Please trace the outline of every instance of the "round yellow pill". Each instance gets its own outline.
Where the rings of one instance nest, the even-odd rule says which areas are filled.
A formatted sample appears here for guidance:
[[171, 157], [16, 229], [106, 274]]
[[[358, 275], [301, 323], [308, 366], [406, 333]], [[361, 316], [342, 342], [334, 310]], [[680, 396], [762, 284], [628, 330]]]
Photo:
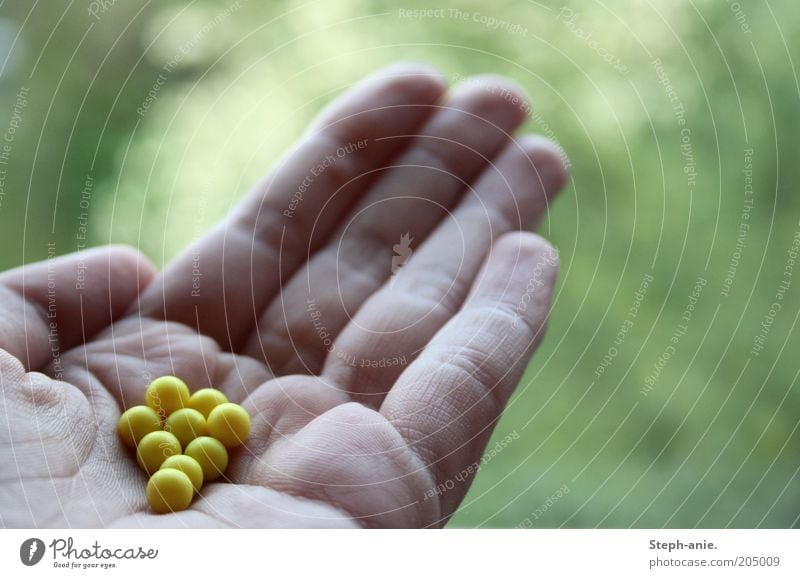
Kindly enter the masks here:
[[228, 464], [228, 455], [224, 445], [218, 440], [212, 437], [205, 436], [197, 438], [188, 444], [185, 450], [185, 455], [192, 457], [199, 463], [203, 471], [204, 479], [206, 482], [215, 480], [224, 472]]
[[192, 457], [185, 455], [173, 455], [166, 459], [159, 468], [159, 471], [170, 468], [181, 471], [189, 477], [195, 492], [197, 492], [201, 489], [203, 482], [203, 470], [199, 463]]
[[223, 443], [226, 447], [231, 448], [237, 447], [243, 444], [248, 438], [250, 429], [250, 417], [246, 410], [240, 405], [233, 403], [224, 403], [214, 408], [209, 415], [207, 422], [209, 434]]
[[148, 474], [152, 474], [157, 471], [164, 461], [171, 456], [181, 454], [181, 446], [179, 441], [172, 433], [164, 431], [157, 431], [145, 435], [140, 441], [137, 448], [137, 460], [139, 464]]
[[146, 490], [147, 499], [154, 512], [161, 514], [171, 512], [177, 512], [185, 509], [190, 505], [194, 492], [191, 480], [184, 472], [171, 468], [156, 471], [149, 480]]
[[164, 426], [164, 430], [172, 433], [177, 437], [182, 447], [186, 447], [192, 440], [198, 437], [207, 435], [207, 429], [206, 420], [202, 414], [196, 410], [188, 408], [183, 408], [174, 412], [167, 418]]
[[200, 412], [206, 418], [215, 407], [228, 401], [227, 397], [219, 390], [212, 388], [205, 388], [197, 391], [191, 395], [188, 406]]
[[135, 448], [139, 441], [146, 435], [152, 432], [161, 430], [161, 420], [157, 412], [148, 406], [141, 405], [132, 407], [124, 412], [121, 416], [118, 423], [118, 432], [120, 437], [124, 444], [131, 448]]
[[147, 405], [155, 410], [158, 414], [164, 418], [177, 410], [188, 406], [190, 395], [188, 387], [183, 381], [176, 377], [172, 376], [165, 376], [157, 379], [150, 384], [147, 389], [145, 394], [145, 398]]

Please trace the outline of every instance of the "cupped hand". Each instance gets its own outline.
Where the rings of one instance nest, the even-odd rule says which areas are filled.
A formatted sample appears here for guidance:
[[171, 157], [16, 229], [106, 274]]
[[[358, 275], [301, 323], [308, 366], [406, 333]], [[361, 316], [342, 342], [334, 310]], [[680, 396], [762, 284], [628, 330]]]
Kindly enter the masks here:
[[[397, 65], [371, 76], [327, 107], [300, 142], [216, 228], [159, 273], [135, 250], [106, 246], [5, 272], [0, 278], [0, 518], [2, 526], [249, 527], [428, 527], [444, 525], [462, 500], [490, 434], [543, 333], [556, 271], [556, 253], [542, 238], [529, 233], [566, 177], [557, 148], [538, 137], [512, 137], [530, 110], [524, 95], [510, 81], [493, 76], [476, 77], [447, 91], [441, 76], [422, 65]], [[147, 382], [166, 373], [180, 376], [194, 389], [215, 386], [248, 409], [254, 423], [248, 444], [234, 453], [225, 480], [207, 484], [188, 510], [168, 515], [151, 514], [145, 498], [146, 476], [116, 437], [116, 423], [123, 408], [142, 403]]]

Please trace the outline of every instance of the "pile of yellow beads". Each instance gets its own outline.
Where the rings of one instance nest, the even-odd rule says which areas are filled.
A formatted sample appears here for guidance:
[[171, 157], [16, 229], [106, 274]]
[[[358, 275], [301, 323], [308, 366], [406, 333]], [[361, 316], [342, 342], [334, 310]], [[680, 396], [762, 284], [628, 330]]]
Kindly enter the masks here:
[[201, 389], [190, 395], [189, 389], [183, 381], [173, 376], [165, 376], [157, 379], [148, 386], [145, 395], [146, 404], [130, 408], [121, 415], [118, 425], [118, 433], [124, 444], [135, 451], [139, 465], [150, 477], [146, 491], [148, 502], [155, 513], [177, 512], [186, 509], [204, 482], [213, 481], [223, 474], [228, 464], [228, 450], [240, 446], [247, 440], [250, 429], [250, 418], [246, 410], [237, 404], [229, 402], [224, 394], [213, 388]]

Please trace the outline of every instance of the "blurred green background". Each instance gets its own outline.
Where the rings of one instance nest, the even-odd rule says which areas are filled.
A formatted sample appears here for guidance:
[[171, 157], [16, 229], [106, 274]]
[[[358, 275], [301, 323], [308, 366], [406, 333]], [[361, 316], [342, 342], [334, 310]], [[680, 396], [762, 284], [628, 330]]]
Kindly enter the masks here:
[[[108, 242], [131, 243], [161, 265], [220, 218], [299, 135], [310, 118], [331, 98], [374, 68], [399, 59], [429, 61], [453, 81], [476, 72], [510, 75], [532, 95], [535, 109], [525, 129], [555, 138], [571, 160], [571, 181], [540, 230], [560, 249], [562, 269], [548, 335], [497, 430], [495, 439], [512, 441], [489, 456], [451, 526], [526, 527], [778, 527], [797, 526], [800, 513], [800, 413], [797, 275], [791, 268], [793, 240], [800, 229], [797, 192], [800, 140], [800, 87], [793, 63], [799, 56], [800, 12], [790, 0], [635, 2], [455, 2], [445, 5], [367, 1], [112, 2], [11, 0], [0, 4], [0, 132], [0, 230], [3, 268], [45, 258], [49, 242], [61, 253]], [[442, 9], [426, 16], [412, 10]]]

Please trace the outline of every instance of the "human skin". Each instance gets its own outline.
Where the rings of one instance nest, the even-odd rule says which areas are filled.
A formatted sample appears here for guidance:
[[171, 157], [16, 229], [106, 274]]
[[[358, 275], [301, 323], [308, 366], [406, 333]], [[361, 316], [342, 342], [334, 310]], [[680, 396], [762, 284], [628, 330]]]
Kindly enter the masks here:
[[[508, 79], [482, 76], [448, 90], [440, 74], [424, 65], [399, 64], [377, 72], [338, 98], [321, 113], [301, 140], [215, 229], [159, 272], [136, 250], [118, 246], [102, 247], [11, 270], [0, 275], [0, 525], [10, 527], [439, 527], [454, 513], [471, 483], [459, 474], [479, 460], [493, 428], [544, 332], [557, 265], [552, 247], [531, 231], [567, 177], [557, 149], [539, 136], [513, 137], [528, 112], [525, 95]], [[117, 436], [116, 423], [124, 408], [143, 403], [147, 382], [161, 375], [178, 375], [194, 389], [215, 386], [250, 412], [253, 427], [247, 445], [232, 452], [226, 480], [206, 484], [187, 511], [154, 515], [145, 501], [146, 477]], [[392, 247], [410, 232], [412, 257], [393, 274]], [[287, 213], [301, 182], [312, 174], [308, 188]], [[337, 149], [359, 141], [365, 144], [337, 156]], [[330, 155], [336, 159], [323, 171], [312, 170]]]

